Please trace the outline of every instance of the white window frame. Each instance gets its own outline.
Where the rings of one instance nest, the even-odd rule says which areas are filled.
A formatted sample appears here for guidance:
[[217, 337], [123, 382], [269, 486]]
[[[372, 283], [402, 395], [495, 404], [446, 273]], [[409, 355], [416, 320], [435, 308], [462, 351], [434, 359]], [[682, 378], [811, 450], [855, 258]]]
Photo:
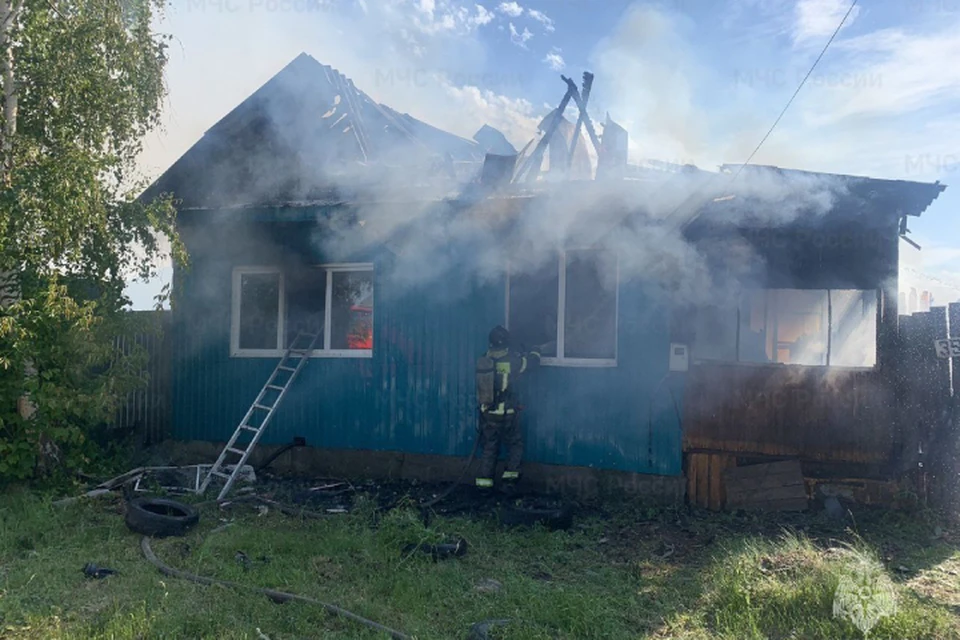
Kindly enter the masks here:
[[[284, 272], [277, 266], [262, 267], [239, 266], [233, 269], [231, 324], [231, 357], [268, 357], [272, 358], [281, 357], [286, 353], [287, 327], [287, 304]], [[278, 349], [239, 349], [241, 277], [248, 274], [278, 274], [280, 281], [280, 299], [278, 335]], [[374, 265], [370, 263], [337, 263], [316, 265], [309, 267], [323, 270], [326, 274], [324, 309], [324, 333], [322, 337], [322, 348], [311, 350], [310, 358], [372, 358], [373, 353], [372, 349], [328, 349], [332, 339], [331, 317], [332, 313], [333, 274], [347, 272], [374, 272]], [[376, 315], [376, 305], [372, 314]]]
[[827, 295], [827, 324], [828, 340], [827, 363], [814, 365], [786, 363], [780, 362], [753, 362], [745, 360], [741, 360], [739, 350], [741, 325], [740, 311], [743, 298], [742, 293], [738, 300], [736, 318], [737, 335], [735, 343], [737, 352], [733, 360], [723, 359], [698, 358], [696, 353], [692, 353], [692, 360], [694, 365], [707, 364], [732, 364], [753, 367], [795, 367], [861, 371], [870, 371], [878, 369], [880, 360], [880, 342], [881, 294], [879, 289], [869, 289], [855, 290], [864, 292], [869, 291], [874, 292], [876, 313], [875, 320], [877, 327], [875, 338], [875, 361], [873, 365], [863, 366], [839, 365], [830, 362], [830, 357], [832, 350], [832, 339], [833, 325], [831, 292], [846, 290], [839, 288], [809, 289], [791, 289], [787, 287], [757, 288], [766, 294], [765, 300], [769, 303], [769, 294], [773, 291], [796, 290], [808, 290], [825, 291]]
[[[232, 357], [280, 357], [285, 352], [280, 348], [284, 343], [284, 337], [286, 314], [285, 281], [281, 268], [273, 266], [240, 266], [233, 269], [232, 283], [230, 351]], [[277, 275], [279, 280], [279, 303], [278, 312], [277, 349], [241, 349], [239, 343], [240, 339], [241, 285], [243, 275]]]
[[[596, 358], [568, 358], [564, 355], [565, 343], [566, 268], [568, 252], [597, 250], [591, 247], [571, 247], [557, 253], [556, 258], [559, 273], [557, 307], [557, 357], [542, 357], [541, 365], [562, 367], [599, 368], [617, 367], [619, 351], [619, 295], [620, 285], [619, 256], [611, 252], [614, 258], [615, 267], [614, 350], [614, 358], [610, 359]], [[510, 330], [510, 286], [512, 274], [509, 262], [506, 270], [505, 303], [506, 314], [505, 327]]]
[[[315, 267], [325, 271], [326, 275], [324, 310], [324, 325], [323, 348], [311, 351], [310, 357], [317, 358], [372, 358], [372, 350], [348, 349], [339, 349], [335, 350], [329, 348], [332, 338], [332, 309], [333, 273], [356, 272], [374, 272], [374, 265], [370, 263], [338, 263], [336, 264], [322, 264]], [[376, 314], [376, 294], [374, 290], [374, 315]]]

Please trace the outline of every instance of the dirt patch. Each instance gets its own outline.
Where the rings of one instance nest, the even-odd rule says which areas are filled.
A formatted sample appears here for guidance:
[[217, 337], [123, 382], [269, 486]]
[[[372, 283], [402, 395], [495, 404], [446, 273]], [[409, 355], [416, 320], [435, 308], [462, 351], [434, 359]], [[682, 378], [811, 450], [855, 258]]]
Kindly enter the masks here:
[[708, 531], [696, 531], [681, 524], [659, 521], [648, 521], [625, 525], [611, 524], [606, 530], [598, 545], [601, 552], [614, 565], [632, 564], [643, 561], [676, 563], [681, 562], [707, 549], [715, 540], [716, 535]]
[[918, 594], [960, 610], [960, 554], [959, 554], [929, 569], [921, 571], [918, 575], [907, 582], [907, 586]]
[[342, 571], [342, 565], [328, 557], [324, 556], [317, 556], [311, 559], [311, 565], [317, 577], [322, 581], [327, 581], [335, 579], [341, 575]]

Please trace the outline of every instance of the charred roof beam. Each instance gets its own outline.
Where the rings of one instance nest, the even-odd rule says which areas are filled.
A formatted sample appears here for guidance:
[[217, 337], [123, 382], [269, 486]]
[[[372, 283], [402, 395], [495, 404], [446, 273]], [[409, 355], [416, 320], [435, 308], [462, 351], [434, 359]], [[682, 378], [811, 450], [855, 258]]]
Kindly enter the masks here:
[[582, 99], [576, 84], [569, 78], [562, 76], [561, 77], [568, 86], [568, 91], [577, 105], [580, 113], [577, 124], [571, 144], [570, 153], [570, 161], [572, 159], [581, 124], [585, 126], [596, 152], [600, 154], [600, 142], [586, 109], [587, 100], [589, 99], [590, 90], [592, 87], [593, 75], [586, 71], [583, 75], [584, 90]]
[[[576, 148], [582, 127], [586, 119], [588, 119], [586, 108], [587, 103], [588, 103], [594, 76], [588, 72], [583, 72], [583, 100], [578, 119], [571, 140], [569, 154], [567, 160], [567, 171], [571, 168]], [[569, 87], [572, 83], [569, 79], [564, 78]], [[599, 147], [597, 151], [599, 155]]]
[[539, 174], [545, 148], [551, 143], [571, 99], [578, 107], [579, 115], [567, 157], [567, 170], [571, 166], [581, 128], [585, 126], [592, 143], [599, 156], [600, 150], [600, 142], [586, 109], [587, 102], [589, 98], [594, 76], [588, 72], [583, 73], [583, 96], [574, 81], [561, 74], [561, 79], [566, 83], [568, 88], [553, 117], [531, 155], [522, 163], [514, 178], [514, 182], [518, 182], [526, 176], [526, 182], [534, 182]]
[[[515, 177], [515, 181], [519, 181], [523, 176], [526, 171], [526, 177], [528, 182], [533, 182], [539, 174], [543, 156], [545, 150], [557, 129], [563, 117], [563, 114], [573, 95], [568, 85], [568, 89], [555, 112], [555, 116], [551, 121], [539, 142], [532, 153], [521, 166]], [[576, 91], [576, 86], [572, 85], [573, 90]]]

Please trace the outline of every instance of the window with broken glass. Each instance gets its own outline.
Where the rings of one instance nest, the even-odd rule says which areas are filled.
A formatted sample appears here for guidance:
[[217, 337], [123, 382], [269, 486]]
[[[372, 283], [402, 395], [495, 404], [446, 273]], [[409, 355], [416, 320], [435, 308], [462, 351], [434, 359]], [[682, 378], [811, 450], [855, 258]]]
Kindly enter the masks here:
[[[284, 349], [291, 347], [300, 334], [318, 334], [316, 347], [311, 354], [316, 357], [368, 357], [372, 354], [374, 301], [373, 266], [368, 264], [326, 265], [289, 270], [282, 274], [279, 269], [237, 268], [234, 272], [233, 330], [231, 337], [232, 355], [254, 357], [280, 356]], [[311, 338], [303, 335], [295, 346], [302, 347], [308, 345]]]
[[573, 366], [614, 366], [617, 358], [617, 267], [615, 258], [607, 253], [595, 250], [569, 250], [559, 254], [557, 258], [533, 269], [512, 268], [508, 278], [507, 325], [518, 348], [530, 349], [542, 345], [543, 363]]
[[702, 307], [697, 315], [692, 355], [695, 361], [732, 361], [752, 363], [773, 363], [815, 366], [872, 367], [877, 363], [877, 323], [878, 293], [874, 290], [825, 290], [770, 289], [746, 292], [730, 305], [715, 305]]

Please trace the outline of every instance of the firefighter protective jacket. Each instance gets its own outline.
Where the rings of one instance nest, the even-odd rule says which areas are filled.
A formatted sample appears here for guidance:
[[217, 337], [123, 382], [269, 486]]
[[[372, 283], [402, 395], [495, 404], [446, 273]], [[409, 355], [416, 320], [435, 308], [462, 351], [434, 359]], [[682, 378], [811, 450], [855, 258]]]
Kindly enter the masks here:
[[515, 413], [517, 404], [517, 398], [512, 384], [516, 378], [537, 368], [540, 364], [540, 353], [535, 350], [525, 354], [521, 354], [505, 349], [491, 349], [484, 353], [486, 357], [494, 360], [499, 386], [497, 393], [500, 401], [493, 405], [480, 404], [481, 413], [494, 416], [510, 415]]

